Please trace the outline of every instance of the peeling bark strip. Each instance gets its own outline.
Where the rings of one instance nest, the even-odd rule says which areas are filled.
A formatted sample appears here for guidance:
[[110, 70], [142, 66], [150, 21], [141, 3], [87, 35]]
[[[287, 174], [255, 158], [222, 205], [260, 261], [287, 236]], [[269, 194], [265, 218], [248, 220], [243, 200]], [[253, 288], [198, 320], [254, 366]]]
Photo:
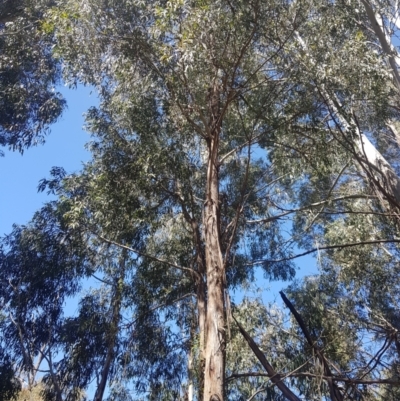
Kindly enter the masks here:
[[[199, 274], [196, 278], [196, 292], [198, 321], [199, 339], [199, 350], [200, 350], [198, 371], [201, 372], [197, 390], [197, 400], [203, 400], [204, 376], [203, 374], [205, 365], [205, 334], [206, 312], [207, 308], [206, 287], [205, 279], [206, 267], [205, 256], [202, 250], [202, 241], [199, 226], [194, 218], [191, 218], [187, 212], [187, 218], [191, 225], [193, 232], [193, 239], [196, 246], [196, 258], [197, 270]], [[191, 396], [189, 391], [189, 401], [192, 401]]]
[[204, 229], [207, 288], [207, 306], [205, 328], [205, 348], [204, 395], [204, 401], [224, 401], [225, 349], [225, 325], [226, 321], [224, 299], [224, 280], [225, 274], [220, 239], [219, 198], [219, 172], [218, 153], [220, 129], [219, 102], [219, 90], [215, 83], [213, 87], [209, 92], [209, 111], [210, 115], [209, 126], [209, 135], [207, 139], [208, 153], [206, 198], [204, 216]]
[[282, 378], [279, 373], [277, 373], [269, 363], [263, 353], [249, 334], [245, 330], [241, 324], [232, 316], [238, 326], [241, 333], [249, 345], [253, 352], [256, 356], [267, 372], [268, 376], [273, 383], [279, 388], [286, 399], [290, 401], [301, 401], [285, 384], [282, 380]]

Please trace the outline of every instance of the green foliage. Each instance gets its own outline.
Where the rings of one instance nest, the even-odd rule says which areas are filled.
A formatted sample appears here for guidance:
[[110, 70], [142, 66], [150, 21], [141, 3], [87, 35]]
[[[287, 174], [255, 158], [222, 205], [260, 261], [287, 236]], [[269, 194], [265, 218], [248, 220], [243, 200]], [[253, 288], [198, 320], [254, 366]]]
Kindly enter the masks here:
[[[398, 167], [398, 146], [388, 124], [397, 125], [398, 114], [390, 66], [377, 38], [371, 35], [371, 24], [355, 2], [217, 1], [70, 0], [61, 2], [24, 2], [22, 8], [0, 12], [6, 18], [0, 38], [0, 100], [3, 104], [0, 143], [20, 150], [34, 143], [60, 113], [64, 103], [53, 89], [62, 72], [66, 84], [91, 84], [99, 91], [100, 107], [89, 109], [85, 126], [92, 134], [92, 159], [78, 174], [68, 175], [60, 168], [52, 169], [52, 178], [39, 185], [58, 197], [58, 201], [42, 209], [28, 227], [15, 227], [13, 233], [2, 240], [0, 263], [5, 278], [1, 282], [1, 298], [13, 319], [1, 319], [0, 329], [17, 364], [34, 378], [33, 360], [44, 354], [55, 372], [47, 372], [43, 380], [47, 399], [77, 400], [95, 377], [106, 377], [111, 399], [130, 400], [129, 387], [139, 397], [155, 400], [178, 400], [192, 383], [201, 395], [202, 373], [201, 295], [207, 300], [210, 278], [206, 273], [206, 201], [210, 188], [210, 170], [217, 170], [218, 203], [217, 230], [225, 272], [221, 289], [226, 293], [224, 311], [229, 320], [228, 293], [253, 281], [258, 266], [269, 280], [291, 280], [295, 273], [293, 260], [300, 249], [316, 251], [322, 274], [292, 285], [288, 293], [318, 347], [336, 370], [336, 379], [355, 379], [357, 383], [343, 381], [343, 399], [396, 397], [388, 385], [378, 395], [360, 380], [398, 380], [398, 263], [398, 224], [392, 194], [387, 192], [387, 174], [357, 149], [362, 134], [367, 135], [388, 160], [393, 171]], [[284, 383], [308, 400], [330, 399], [325, 369], [294, 319], [289, 323], [281, 309], [246, 299], [233, 312], [255, 339], [277, 371], [285, 375]], [[226, 366], [228, 399], [283, 399], [250, 353], [235, 328], [231, 327]], [[63, 301], [77, 294], [83, 279], [92, 274], [102, 285], [82, 297], [76, 317], [63, 317]], [[389, 5], [379, 10], [390, 17]]]
[[60, 94], [55, 89], [60, 77], [60, 67], [58, 61], [53, 57], [51, 48], [54, 44], [49, 28], [43, 29], [43, 19], [48, 7], [54, 4], [53, 0], [35, 1], [25, 0], [21, 2], [1, 2], [6, 11], [0, 10], [0, 52], [0, 107], [2, 111], [0, 119], [0, 144], [22, 152], [27, 147], [43, 142], [44, 135], [49, 130], [49, 126], [57, 120], [65, 106], [65, 102]]

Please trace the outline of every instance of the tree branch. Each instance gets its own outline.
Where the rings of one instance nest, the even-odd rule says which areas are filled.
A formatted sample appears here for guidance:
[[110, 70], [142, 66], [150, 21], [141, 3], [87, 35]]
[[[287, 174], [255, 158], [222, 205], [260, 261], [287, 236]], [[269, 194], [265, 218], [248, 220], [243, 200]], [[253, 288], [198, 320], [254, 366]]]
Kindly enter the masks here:
[[245, 330], [242, 325], [238, 322], [234, 316], [232, 316], [236, 323], [242, 335], [245, 339], [249, 345], [255, 355], [267, 372], [270, 379], [282, 392], [285, 398], [290, 401], [301, 401], [286, 385], [282, 380], [281, 376], [277, 373], [269, 363], [263, 353], [249, 334]]
[[396, 239], [390, 239], [386, 240], [374, 240], [351, 243], [332, 245], [317, 247], [299, 254], [294, 255], [286, 258], [271, 260], [259, 260], [248, 264], [253, 266], [255, 265], [265, 263], [275, 263], [287, 261], [295, 259], [316, 252], [323, 250], [337, 249], [341, 248], [345, 248], [362, 245], [368, 245], [388, 243], [400, 243], [400, 240]]
[[[369, 385], [389, 385], [397, 387], [400, 387], [400, 381], [396, 381], [388, 379], [376, 379], [366, 380], [353, 378], [339, 377], [331, 377], [332, 381], [352, 384]], [[227, 381], [233, 380], [238, 378], [249, 377], [270, 377], [268, 373], [262, 372], [249, 372], [247, 373], [243, 373], [233, 374], [226, 378]], [[327, 379], [327, 376], [312, 373], [308, 372], [298, 372], [292, 373], [281, 373], [282, 376], [287, 377], [303, 377], [318, 378]]]
[[187, 271], [194, 275], [198, 276], [200, 274], [194, 270], [190, 268], [181, 266], [165, 260], [159, 258], [145, 253], [137, 250], [130, 247], [108, 239], [104, 237], [99, 234], [95, 234], [97, 237], [103, 241], [135, 253], [140, 256], [157, 262], [162, 263], [175, 268], [183, 271]]
[[320, 362], [324, 367], [326, 378], [327, 383], [329, 388], [332, 401], [344, 401], [343, 395], [340, 390], [337, 386], [332, 380], [332, 374], [329, 366], [325, 357], [322, 352], [313, 340], [308, 330], [304, 321], [301, 316], [297, 311], [294, 306], [286, 296], [283, 291], [280, 291], [281, 298], [289, 309], [295, 318], [303, 333], [308, 343], [314, 350]]
[[294, 209], [286, 209], [279, 207], [278, 208], [285, 212], [278, 215], [265, 218], [256, 220], [249, 220], [245, 223], [250, 224], [264, 223], [274, 221], [289, 214], [290, 214], [306, 210], [323, 205], [327, 203], [350, 199], [371, 199], [378, 198], [375, 196], [365, 195], [359, 194], [361, 195], [350, 195], [338, 197], [339, 198], [328, 199], [305, 206], [300, 208]]

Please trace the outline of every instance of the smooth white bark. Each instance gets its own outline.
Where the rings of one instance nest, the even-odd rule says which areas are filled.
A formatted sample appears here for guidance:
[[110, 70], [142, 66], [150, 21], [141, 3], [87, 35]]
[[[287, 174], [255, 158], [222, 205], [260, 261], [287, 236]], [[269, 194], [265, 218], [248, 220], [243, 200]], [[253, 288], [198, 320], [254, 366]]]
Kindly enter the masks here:
[[375, 12], [373, 7], [369, 1], [365, 0], [360, 0], [364, 6], [369, 20], [372, 28], [374, 32], [380, 43], [382, 49], [388, 58], [389, 64], [391, 68], [394, 79], [398, 90], [400, 90], [400, 75], [398, 70], [397, 59], [397, 52], [395, 48], [392, 44], [389, 36], [385, 30], [384, 23], [382, 17]]

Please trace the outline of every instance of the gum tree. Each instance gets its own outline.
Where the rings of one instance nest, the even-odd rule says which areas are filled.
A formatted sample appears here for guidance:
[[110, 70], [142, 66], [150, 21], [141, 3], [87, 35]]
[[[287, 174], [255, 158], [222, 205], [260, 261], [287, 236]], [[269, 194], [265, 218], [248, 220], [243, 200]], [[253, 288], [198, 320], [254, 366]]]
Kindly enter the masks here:
[[[259, 1], [231, 4], [227, 2], [88, 2], [75, 9], [73, 2], [68, 19], [55, 11], [48, 16], [59, 42], [59, 53], [66, 64], [64, 74], [97, 87], [102, 97], [102, 106], [88, 114], [89, 128], [98, 136], [93, 146], [95, 154], [93, 184], [112, 172], [121, 186], [115, 193], [116, 198], [132, 186], [131, 193], [139, 193], [140, 207], [126, 216], [136, 225], [141, 219], [149, 226], [142, 250], [126, 244], [128, 249], [142, 258], [142, 272], [147, 267], [161, 269], [167, 277], [169, 270], [180, 272], [181, 280], [189, 280], [196, 297], [196, 313], [201, 377], [198, 397], [208, 400], [224, 400], [225, 353], [230, 305], [228, 290], [251, 275], [253, 262], [274, 255], [283, 256], [285, 251], [277, 246], [281, 241], [277, 222], [265, 230], [254, 230], [245, 222], [269, 214], [269, 198], [284, 198], [283, 189], [287, 182], [274, 174], [274, 168], [259, 145], [260, 139], [305, 113], [296, 102], [296, 93], [273, 64], [282, 58], [282, 50], [292, 34], [292, 29], [284, 24], [295, 15], [283, 1], [266, 4]], [[292, 274], [291, 266], [284, 263], [271, 264], [259, 262], [270, 277], [285, 278]], [[119, 240], [102, 234], [101, 230], [95, 234], [107, 242], [123, 246]], [[182, 254], [173, 235], [177, 235], [184, 249]], [[177, 225], [184, 226], [184, 232], [177, 231]], [[129, 202], [129, 194], [121, 202]]]

